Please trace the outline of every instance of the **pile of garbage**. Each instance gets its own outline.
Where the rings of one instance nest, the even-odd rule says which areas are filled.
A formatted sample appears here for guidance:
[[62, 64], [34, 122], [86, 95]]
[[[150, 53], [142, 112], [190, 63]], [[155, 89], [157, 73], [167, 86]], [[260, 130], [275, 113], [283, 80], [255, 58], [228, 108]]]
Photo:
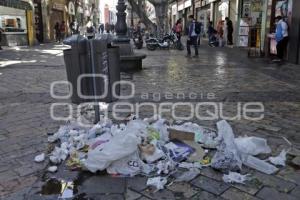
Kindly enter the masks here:
[[[61, 126], [57, 132], [48, 138], [48, 143], [53, 143], [57, 145], [49, 155], [51, 165], [47, 170], [54, 173], [57, 169], [57, 165], [63, 162], [73, 170], [87, 170], [94, 173], [98, 171], [106, 170], [108, 174], [127, 176], [143, 175], [149, 177], [147, 184], [154, 186], [159, 190], [164, 188], [168, 181], [168, 178], [181, 169], [181, 174], [175, 178], [175, 182], [182, 181], [190, 181], [199, 175], [202, 168], [211, 167], [217, 170], [224, 172], [223, 181], [231, 183], [244, 183], [244, 181], [249, 180], [251, 176], [238, 173], [244, 165], [267, 174], [272, 174], [278, 171], [276, 166], [285, 166], [286, 156], [287, 151], [283, 150], [278, 157], [271, 157], [266, 160], [261, 160], [254, 156], [261, 154], [270, 154], [271, 150], [265, 139], [257, 137], [245, 137], [235, 138], [232, 128], [227, 121], [223, 120], [217, 123], [217, 130], [198, 125], [197, 123], [187, 122], [179, 125], [170, 124], [166, 119], [158, 118], [146, 119], [142, 120], [133, 118], [125, 124], [114, 124], [110, 119], [103, 119], [97, 124], [92, 127], [83, 127], [77, 124], [71, 122], [64, 126]], [[45, 153], [35, 157], [35, 162], [43, 162], [45, 159]], [[211, 152], [215, 152], [212, 156]]]

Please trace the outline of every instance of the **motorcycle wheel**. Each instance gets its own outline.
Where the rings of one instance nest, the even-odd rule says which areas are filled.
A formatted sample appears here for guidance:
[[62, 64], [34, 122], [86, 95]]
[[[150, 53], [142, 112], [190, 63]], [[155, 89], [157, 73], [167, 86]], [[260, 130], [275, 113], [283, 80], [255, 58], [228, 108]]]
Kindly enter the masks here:
[[148, 44], [146, 45], [148, 50], [152, 51], [156, 50], [157, 46], [156, 48], [156, 45]]
[[168, 38], [164, 41], [167, 42], [170, 49], [176, 49], [176, 43], [172, 40]]

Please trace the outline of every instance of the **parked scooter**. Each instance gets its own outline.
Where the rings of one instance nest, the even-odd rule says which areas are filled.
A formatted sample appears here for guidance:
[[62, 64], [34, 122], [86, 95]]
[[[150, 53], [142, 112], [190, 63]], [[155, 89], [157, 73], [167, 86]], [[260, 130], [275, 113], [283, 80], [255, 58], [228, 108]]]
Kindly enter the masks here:
[[162, 49], [166, 49], [175, 48], [177, 47], [177, 43], [178, 39], [175, 33], [171, 32], [173, 33], [167, 34], [162, 38], [161, 39], [154, 37], [148, 37], [150, 38], [146, 40], [146, 45], [148, 50], [153, 51], [157, 49], [157, 48]]

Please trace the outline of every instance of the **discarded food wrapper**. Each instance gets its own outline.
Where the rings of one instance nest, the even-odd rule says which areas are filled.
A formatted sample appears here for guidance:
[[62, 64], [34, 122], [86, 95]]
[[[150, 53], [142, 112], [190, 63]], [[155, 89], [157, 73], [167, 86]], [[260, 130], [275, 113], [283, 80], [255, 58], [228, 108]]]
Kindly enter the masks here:
[[184, 160], [191, 154], [195, 152], [195, 150], [190, 146], [181, 141], [175, 139], [173, 140], [172, 140], [164, 146], [164, 147], [166, 151], [165, 153], [169, 155], [172, 159], [172, 160], [176, 162], [180, 162]]
[[237, 147], [240, 152], [250, 155], [267, 154], [271, 152], [271, 150], [267, 143], [266, 139], [261, 138], [257, 137], [239, 137], [241, 138], [237, 138], [234, 140]]
[[195, 178], [200, 174], [200, 170], [196, 168], [190, 168], [192, 169], [188, 169], [190, 170], [183, 173], [175, 179], [175, 182], [180, 182], [185, 181], [187, 182], [193, 180]]
[[198, 162], [202, 160], [205, 155], [206, 154], [204, 149], [197, 143], [193, 141], [185, 141], [183, 142], [190, 146], [194, 149], [195, 149], [195, 152], [190, 155], [187, 160], [190, 162]]
[[146, 185], [148, 186], [152, 186], [156, 187], [157, 190], [161, 190], [165, 188], [164, 187], [167, 182], [167, 178], [166, 177], [162, 177], [158, 176], [160, 177], [149, 178], [147, 181]]
[[47, 171], [53, 173], [55, 173], [57, 171], [58, 167], [56, 166], [52, 166], [48, 167]]
[[223, 177], [223, 181], [227, 183], [236, 183], [245, 184], [245, 181], [251, 180], [250, 175], [250, 174], [243, 175], [239, 173], [233, 172], [230, 171], [228, 175], [224, 174]]
[[285, 166], [286, 158], [287, 151], [283, 149], [279, 155], [275, 157], [269, 157], [269, 160], [272, 164], [280, 166]]
[[39, 163], [44, 161], [45, 159], [45, 154], [43, 153], [41, 154], [36, 156], [34, 160], [35, 162]]
[[261, 160], [253, 156], [249, 155], [243, 155], [242, 161], [243, 159], [243, 164], [249, 167], [264, 173], [267, 174], [272, 174], [278, 171], [279, 169], [263, 160]]
[[54, 151], [51, 153], [50, 160], [52, 163], [57, 164], [61, 163], [62, 161], [66, 160], [67, 156], [69, 155], [69, 151], [68, 150], [65, 146], [64, 144], [63, 146], [64, 142], [61, 146], [61, 148], [57, 147], [55, 147]]
[[157, 170], [157, 173], [158, 175], [163, 174], [167, 174], [172, 170], [174, 169], [175, 165], [172, 161], [168, 160], [162, 160], [158, 162], [156, 166]]
[[212, 159], [211, 166], [216, 169], [224, 171], [232, 171], [237, 169], [241, 169], [242, 163], [238, 150], [234, 142], [234, 136], [233, 131], [230, 125], [224, 120], [221, 121], [217, 123], [218, 133], [218, 137], [215, 139], [221, 141], [220, 145], [218, 146], [217, 151], [213, 157]]

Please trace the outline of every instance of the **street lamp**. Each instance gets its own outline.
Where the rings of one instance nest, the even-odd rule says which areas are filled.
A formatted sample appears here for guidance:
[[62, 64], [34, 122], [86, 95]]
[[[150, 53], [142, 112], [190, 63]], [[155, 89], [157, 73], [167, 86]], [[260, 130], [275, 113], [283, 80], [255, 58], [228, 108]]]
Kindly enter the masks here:
[[130, 42], [130, 40], [127, 35], [127, 30], [126, 15], [127, 15], [125, 11], [127, 7], [126, 3], [125, 5], [125, 0], [118, 0], [117, 6], [116, 7], [117, 11], [118, 11], [116, 15], [117, 15], [117, 22], [115, 26], [116, 35], [117, 37], [115, 41], [118, 42]]

